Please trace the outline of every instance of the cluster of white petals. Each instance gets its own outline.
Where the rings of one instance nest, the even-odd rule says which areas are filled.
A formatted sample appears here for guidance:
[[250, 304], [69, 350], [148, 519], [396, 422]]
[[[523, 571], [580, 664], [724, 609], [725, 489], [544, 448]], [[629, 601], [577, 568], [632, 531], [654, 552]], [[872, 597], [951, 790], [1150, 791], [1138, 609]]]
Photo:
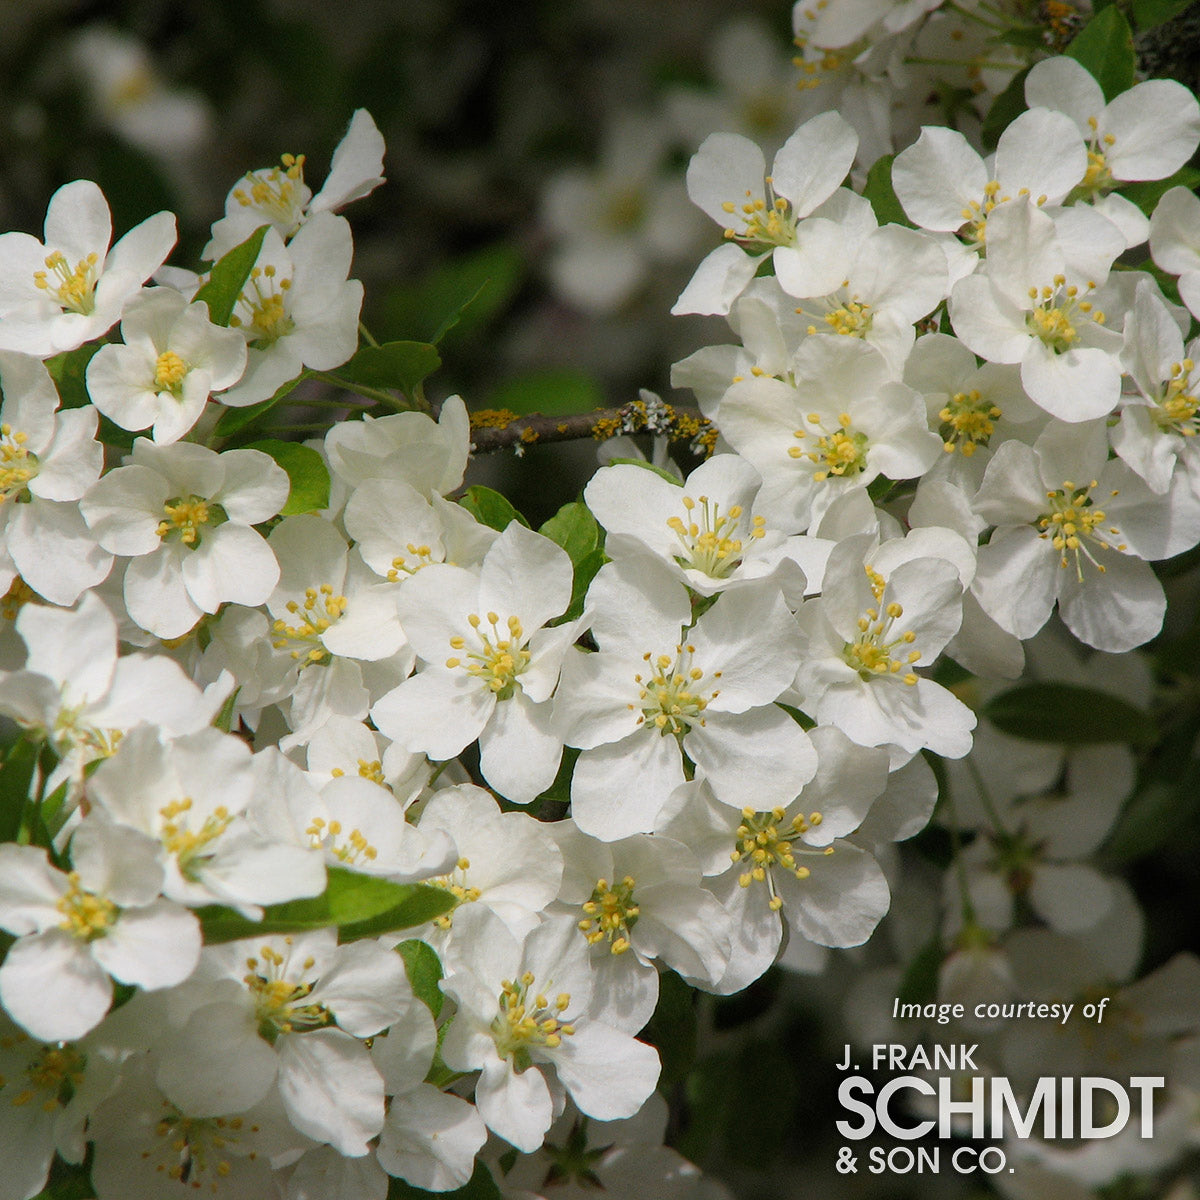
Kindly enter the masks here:
[[[936, 126], [913, 132], [890, 175], [905, 223], [881, 221], [850, 173], [881, 132], [865, 120], [898, 45], [927, 34], [936, 1], [830, 0], [798, 13], [801, 54], [850, 114], [816, 110], [771, 154], [739, 131], [711, 133], [690, 163], [686, 193], [721, 229], [673, 311], [726, 316], [737, 344], [701, 348], [673, 369], [720, 433], [716, 452], [683, 478], [629, 459], [599, 468], [577, 501], [538, 532], [463, 495], [472, 437], [464, 402], [341, 422], [307, 447], [327, 499], [301, 504], [292, 457], [213, 433], [218, 418], [353, 358], [362, 298], [344, 206], [382, 183], [383, 138], [360, 110], [315, 196], [298, 157], [249, 174], [232, 191], [205, 254], [210, 264], [257, 237], [258, 254], [221, 320], [213, 270], [184, 289], [147, 282], [172, 250], [174, 218], [158, 213], [111, 246], [109, 208], [95, 183], [69, 183], [49, 202], [44, 237], [0, 235], [0, 714], [19, 731], [2, 771], [29, 770], [0, 796], [0, 930], [0, 1159], [19, 1163], [0, 1200], [37, 1196], [55, 1159], [89, 1161], [97, 1200], [181, 1195], [380, 1200], [391, 1176], [442, 1193], [485, 1171], [510, 1196], [553, 1195], [569, 1142], [587, 1185], [620, 1195], [713, 1196], [715, 1187], [662, 1143], [659, 1052], [645, 1034], [667, 973], [715, 996], [743, 991], [778, 961], [808, 972], [871, 938], [902, 884], [897, 846], [929, 823], [943, 775], [958, 868], [945, 889], [943, 992], [1073, 994], [1114, 978], [1163, 1059], [1198, 1025], [1173, 1017], [1169, 996], [1198, 983], [1192, 958], [1135, 983], [1136, 963], [1103, 946], [1102, 920], [1136, 943], [1136, 904], [1091, 862], [1132, 784], [1127, 751], [1015, 742], [976, 714], [1024, 668], [1025, 647], [1057, 615], [1100, 665], [1158, 635], [1168, 602], [1152, 564], [1200, 545], [1200, 377], [1191, 317], [1200, 314], [1200, 200], [1176, 187], [1145, 213], [1119, 193], [1125, 182], [1167, 179], [1200, 145], [1200, 106], [1179, 84], [1147, 81], [1111, 100], [1073, 59], [1046, 58], [1026, 78], [1027, 107], [987, 158], [964, 134]], [[564, 181], [551, 207], [611, 207], [649, 157], [625, 131], [610, 155], [608, 193]], [[624, 254], [606, 285], [615, 296], [644, 269], [626, 241], [590, 233], [573, 248], [574, 268]], [[56, 367], [86, 342], [88, 404], [63, 406]], [[1093, 685], [1079, 661], [1051, 662], [1046, 631], [1028, 653], [1036, 677]], [[1014, 1075], [1066, 1050], [1012, 1042], [999, 1050]], [[12, 1077], [47, 1090], [19, 1121], [9, 1113]], [[644, 231], [653, 255], [672, 252], [669, 230]], [[100, 414], [134, 438], [105, 446]]]

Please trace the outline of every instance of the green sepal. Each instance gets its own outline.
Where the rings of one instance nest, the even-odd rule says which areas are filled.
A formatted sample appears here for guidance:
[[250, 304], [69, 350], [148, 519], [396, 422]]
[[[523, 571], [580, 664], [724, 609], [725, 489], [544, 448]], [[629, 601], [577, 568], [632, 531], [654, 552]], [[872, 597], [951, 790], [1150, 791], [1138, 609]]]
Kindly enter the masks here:
[[213, 727], [225, 733], [231, 732], [234, 711], [238, 695], [241, 689], [240, 685], [234, 688], [222, 704], [212, 721]]

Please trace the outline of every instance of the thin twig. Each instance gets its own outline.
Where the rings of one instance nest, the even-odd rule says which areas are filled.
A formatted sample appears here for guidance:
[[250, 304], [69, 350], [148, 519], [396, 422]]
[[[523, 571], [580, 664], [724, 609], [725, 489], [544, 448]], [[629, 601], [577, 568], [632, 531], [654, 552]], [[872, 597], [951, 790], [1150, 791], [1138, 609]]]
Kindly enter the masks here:
[[511, 448], [519, 454], [529, 445], [585, 439], [603, 441], [620, 434], [647, 433], [668, 437], [671, 441], [688, 443], [698, 453], [708, 455], [716, 442], [717, 430], [695, 407], [668, 405], [637, 400], [617, 408], [598, 409], [591, 412], [558, 416], [538, 414], [519, 415], [508, 410], [481, 410], [471, 414], [471, 439], [476, 454]]

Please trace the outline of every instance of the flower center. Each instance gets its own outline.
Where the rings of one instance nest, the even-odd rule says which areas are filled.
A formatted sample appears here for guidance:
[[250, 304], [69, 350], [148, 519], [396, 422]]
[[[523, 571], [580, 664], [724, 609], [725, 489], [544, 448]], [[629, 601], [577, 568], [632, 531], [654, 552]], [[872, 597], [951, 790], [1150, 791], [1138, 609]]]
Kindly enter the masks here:
[[301, 667], [329, 662], [332, 656], [319, 639], [346, 611], [348, 600], [345, 595], [335, 595], [330, 584], [322, 584], [317, 588], [307, 587], [303, 603], [293, 600], [287, 602], [286, 609], [298, 619], [294, 625], [281, 618], [277, 619], [272, 624], [273, 646], [277, 649], [286, 649], [291, 642], [290, 657], [300, 662]]
[[[843, 660], [856, 671], [863, 680], [896, 675], [921, 658], [921, 652], [914, 649], [903, 653], [900, 648], [912, 645], [917, 636], [911, 631], [895, 632], [895, 623], [903, 614], [903, 607], [897, 602], [882, 603], [886, 588], [885, 578], [870, 566], [864, 566], [876, 601], [857, 621], [859, 633], [854, 641], [846, 643], [842, 652]], [[919, 677], [909, 669], [901, 677], [903, 684], [916, 686]]]
[[[677, 516], [668, 519], [667, 524], [677, 536], [683, 550], [683, 555], [676, 555], [676, 560], [681, 566], [698, 570], [713, 578], [726, 578], [741, 565], [743, 542], [737, 535], [744, 511], [740, 505], [733, 505], [726, 514], [721, 514], [719, 503], [704, 496], [700, 497], [698, 514], [696, 501], [685, 495], [682, 502], [687, 512], [687, 521]], [[765, 517], [754, 516], [751, 523], [750, 537], [758, 539], [765, 535]]]
[[1196, 362], [1186, 357], [1182, 362], [1173, 364], [1170, 371], [1171, 376], [1160, 399], [1155, 418], [1161, 428], [1170, 429], [1184, 437], [1195, 436], [1200, 425], [1196, 415], [1200, 409], [1200, 401], [1195, 394], [1196, 384], [1192, 377]]
[[305, 155], [284, 154], [281, 158], [281, 166], [248, 173], [245, 178], [246, 187], [235, 188], [233, 195], [239, 206], [258, 208], [286, 230], [285, 236], [289, 236], [299, 227], [302, 207], [303, 170]]
[[334, 820], [327, 822], [322, 817], [314, 817], [305, 832], [313, 849], [321, 849], [332, 854], [342, 862], [353, 865], [360, 861], [373, 862], [377, 857], [378, 851], [356, 827], [342, 838], [344, 830], [340, 821]]
[[[456, 902], [455, 907], [461, 904], [477, 901], [481, 895], [480, 888], [467, 883], [465, 873], [470, 869], [470, 860], [464, 856], [458, 859], [452, 872], [443, 876], [422, 881], [426, 884], [440, 888], [451, 894]], [[452, 913], [446, 913], [434, 919], [434, 923], [444, 930], [452, 927]]]
[[107, 899], [83, 889], [77, 872], [73, 871], [68, 874], [69, 886], [68, 891], [56, 901], [56, 908], [63, 916], [58, 926], [80, 941], [92, 941], [105, 936], [119, 915], [119, 908]]
[[41, 1048], [23, 1070], [28, 1084], [10, 1099], [14, 1106], [21, 1107], [38, 1100], [43, 1111], [52, 1114], [65, 1105], [83, 1082], [86, 1057], [70, 1045], [48, 1045]]
[[94, 309], [94, 294], [99, 275], [97, 270], [98, 256], [95, 252], [90, 253], [72, 269], [62, 251], [53, 251], [44, 258], [45, 270], [34, 271], [34, 281], [37, 288], [51, 294], [62, 309], [88, 316]]
[[807, 818], [799, 814], [784, 826], [784, 809], [777, 807], [769, 812], [757, 812], [749, 807], [742, 811], [743, 822], [738, 826], [734, 848], [730, 856], [733, 863], [744, 863], [747, 869], [738, 876], [739, 887], [748, 888], [754, 882], [766, 883], [770, 896], [769, 905], [772, 911], [778, 911], [784, 901], [776, 893], [772, 872], [776, 868], [786, 870], [802, 881], [810, 875], [810, 869], [796, 864], [796, 853], [832, 853], [832, 846], [819, 851], [794, 850], [792, 842], [806, 831], [822, 822], [822, 813], [814, 812]]
[[[357, 759], [357, 776], [364, 778], [381, 785], [385, 785], [386, 783], [381, 760], [371, 760]], [[336, 778], [344, 777], [345, 773], [343, 769], [334, 767], [331, 771], [331, 775]]]
[[230, 325], [241, 329], [258, 349], [267, 349], [281, 338], [293, 332], [295, 325], [287, 310], [286, 296], [292, 285], [290, 277], [276, 280], [277, 270], [273, 263], [262, 267], [254, 267], [251, 271], [247, 289], [242, 292], [238, 301], [246, 315], [239, 313], [231, 317]]
[[[822, 482], [830, 476], [845, 477], [860, 473], [865, 469], [868, 443], [867, 435], [853, 429], [850, 414], [842, 413], [837, 417], [838, 428], [831, 430], [827, 429], [819, 413], [809, 413], [807, 420], [814, 430], [797, 429], [793, 433], [793, 437], [815, 447], [810, 450], [802, 446], [790, 446], [787, 452], [790, 458], [807, 460], [820, 468], [811, 475], [815, 481]], [[809, 443], [808, 439], [815, 434], [815, 439]]]
[[200, 539], [202, 527], [209, 524], [215, 527], [227, 519], [223, 509], [220, 505], [192, 493], [185, 497], [172, 497], [164, 503], [165, 518], [159, 522], [155, 532], [162, 540], [177, 540], [190, 547], [194, 547]]
[[193, 880], [198, 869], [206, 857], [205, 851], [227, 828], [234, 818], [224, 806], [219, 806], [201, 822], [198, 829], [192, 829], [189, 824], [189, 815], [193, 807], [193, 801], [189, 796], [169, 803], [159, 810], [162, 821], [160, 837], [165, 849], [176, 858], [179, 870], [184, 877]]
[[560, 1045], [562, 1037], [574, 1035], [575, 1027], [560, 1020], [571, 1002], [569, 993], [560, 993], [552, 1004], [544, 994], [531, 992], [535, 979], [532, 973], [526, 971], [516, 983], [503, 981], [498, 999], [500, 1011], [492, 1023], [491, 1030], [499, 1056], [511, 1061], [516, 1071], [521, 1072], [532, 1064], [531, 1048], [542, 1047], [553, 1049]]
[[244, 1124], [242, 1117], [193, 1118], [184, 1116], [164, 1100], [165, 1115], [156, 1122], [153, 1132], [158, 1140], [154, 1147], [142, 1152], [144, 1158], [157, 1160], [154, 1169], [168, 1180], [216, 1195], [234, 1168], [227, 1148], [238, 1143]]
[[978, 389], [972, 389], [968, 392], [956, 392], [947, 405], [941, 409], [938, 415], [942, 424], [939, 430], [946, 453], [953, 453], [957, 450], [967, 458], [974, 454], [978, 444], [986, 445], [995, 430], [994, 422], [1002, 416], [1002, 409], [984, 398]]
[[724, 230], [725, 239], [736, 241], [750, 252], [762, 252], [777, 246], [793, 246], [796, 240], [796, 218], [787, 199], [775, 196], [772, 179], [768, 176], [764, 182], [764, 195], [757, 198], [750, 189], [746, 189], [744, 202], [725, 201], [722, 205], [723, 211], [742, 224], [742, 228], [729, 227]]
[[581, 907], [585, 915], [577, 924], [590, 946], [608, 940], [612, 955], [620, 955], [630, 949], [630, 933], [638, 919], [640, 908], [634, 901], [635, 880], [630, 875], [611, 886], [605, 879], [599, 879], [591, 896]]
[[390, 582], [396, 582], [402, 574], [408, 576], [414, 574], [423, 567], [431, 564], [433, 560], [431, 547], [425, 544], [417, 545], [409, 542], [405, 547], [409, 556], [398, 555], [393, 558], [391, 567], [388, 571], [386, 577]]
[[811, 336], [821, 332], [831, 333], [841, 336], [864, 338], [871, 329], [874, 315], [870, 304], [861, 300], [858, 293], [851, 293], [849, 280], [843, 280], [841, 287], [829, 295], [801, 305], [795, 309], [796, 315], [807, 316], [816, 323], [807, 326], [806, 333]]
[[609, 198], [603, 213], [605, 224], [614, 231], [619, 233], [635, 229], [642, 223], [646, 210], [646, 197], [640, 188], [628, 186], [615, 191]]
[[154, 384], [156, 391], [167, 391], [178, 397], [183, 381], [187, 374], [188, 367], [179, 355], [173, 351], [167, 350], [157, 357]]
[[[1083, 559], [1090, 561], [1101, 574], [1106, 571], [1105, 565], [1097, 561], [1091, 543], [1104, 550], [1114, 548], [1100, 535], [1109, 534], [1120, 538], [1120, 531], [1114, 526], [1102, 528], [1107, 520], [1106, 513], [1095, 505], [1090, 493], [1098, 484], [1094, 479], [1082, 488], [1071, 481], [1064, 481], [1062, 488], [1046, 492], [1051, 507], [1037, 522], [1040, 537], [1049, 540], [1060, 553], [1060, 567], [1067, 568], [1069, 559], [1074, 559], [1078, 582], [1083, 583]], [[1123, 542], [1115, 547], [1120, 552], [1126, 548]], [[1120, 494], [1115, 489], [1110, 496]]]
[[[654, 659], [648, 651], [642, 658], [651, 665], [653, 673], [647, 681], [640, 672], [634, 678], [639, 687], [639, 698], [642, 714], [637, 721], [638, 726], [649, 721], [662, 734], [684, 735], [694, 724], [705, 725], [704, 711], [710, 702], [720, 694], [718, 689], [711, 690], [706, 698], [697, 686], [704, 677], [704, 671], [692, 665], [695, 647], [690, 644], [676, 646], [676, 656], [660, 655]], [[722, 672], [713, 672], [713, 682], [719, 680]], [[637, 707], [630, 703], [630, 711]]]
[[[259, 957], [250, 957], [245, 961], [249, 971], [242, 979], [253, 995], [259, 1035], [273, 1045], [279, 1035], [327, 1027], [333, 1023], [334, 1017], [323, 1004], [309, 1002], [308, 998], [313, 988], [313, 982], [288, 980], [284, 975], [290, 960], [270, 946], [262, 946]], [[311, 971], [316, 961], [309, 956], [301, 965], [302, 971]], [[284, 939], [290, 947], [290, 939]]]
[[[454, 656], [446, 659], [445, 664], [450, 669], [461, 668], [479, 680], [501, 700], [510, 699], [518, 685], [518, 678], [528, 666], [531, 658], [530, 652], [522, 646], [526, 637], [519, 618], [510, 615], [505, 624], [506, 634], [502, 634], [499, 615], [491, 611], [485, 615], [489, 631], [483, 627], [483, 619], [477, 614], [469, 614], [468, 621], [479, 644], [479, 648], [466, 651], [465, 659]], [[467, 639], [459, 634], [450, 638], [450, 646], [457, 651], [465, 651]]]
[[[819, 87], [826, 77], [837, 72], [848, 62], [853, 62], [866, 47], [865, 38], [849, 46], [833, 50], [811, 44], [811, 35], [802, 29], [792, 40], [801, 53], [793, 57], [792, 62], [801, 72], [795, 86], [799, 91], [807, 91]], [[817, 20], [817, 11], [812, 7], [802, 10], [806, 20]]]
[[38, 472], [38, 458], [27, 448], [28, 434], [22, 431], [12, 429], [11, 424], [0, 424], [0, 505], [11, 498], [19, 500], [23, 497], [28, 483]]
[[[1028, 295], [1035, 305], [1025, 318], [1028, 330], [1056, 354], [1066, 352], [1079, 338], [1078, 324], [1089, 319], [1103, 326], [1106, 319], [1104, 312], [1095, 309], [1091, 301], [1080, 297], [1078, 286], [1066, 284], [1065, 277], [1060, 274], [1054, 277], [1053, 286], [1031, 287]], [[1085, 290], [1090, 293], [1097, 286], [1089, 281]]]
[[1114, 145], [1116, 140], [1112, 134], [1099, 135], [1099, 121], [1094, 115], [1087, 119], [1092, 134], [1087, 153], [1087, 169], [1083, 178], [1077, 186], [1076, 191], [1084, 196], [1092, 196], [1106, 194], [1116, 185], [1107, 162], [1106, 153]]

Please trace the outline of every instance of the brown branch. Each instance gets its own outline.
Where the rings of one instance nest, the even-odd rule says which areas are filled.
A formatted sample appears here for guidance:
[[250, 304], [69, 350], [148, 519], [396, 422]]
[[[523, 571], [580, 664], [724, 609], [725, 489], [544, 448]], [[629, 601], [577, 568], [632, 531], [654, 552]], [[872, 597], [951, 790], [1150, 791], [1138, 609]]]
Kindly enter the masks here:
[[476, 454], [511, 448], [519, 454], [529, 445], [591, 438], [600, 442], [621, 434], [647, 433], [667, 437], [673, 442], [687, 442], [697, 454], [711, 454], [717, 435], [717, 429], [694, 407], [668, 405], [652, 398], [633, 401], [618, 408], [598, 409], [588, 413], [553, 416], [539, 414], [519, 415], [507, 410], [481, 410], [471, 414], [471, 441]]

